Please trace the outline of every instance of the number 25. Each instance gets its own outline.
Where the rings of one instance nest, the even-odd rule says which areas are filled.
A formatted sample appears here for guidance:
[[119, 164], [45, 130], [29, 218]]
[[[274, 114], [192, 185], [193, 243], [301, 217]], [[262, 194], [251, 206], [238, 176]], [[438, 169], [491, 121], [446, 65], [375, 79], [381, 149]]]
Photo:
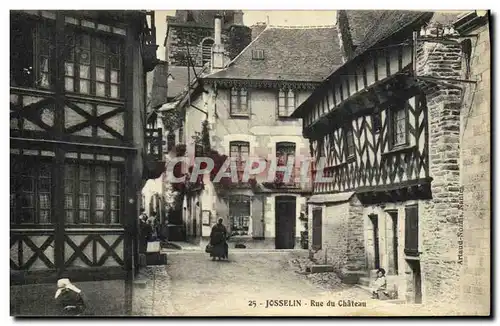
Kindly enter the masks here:
[[252, 301], [248, 301], [248, 305], [252, 307], [252, 306], [255, 307], [256, 307], [256, 301], [250, 300]]

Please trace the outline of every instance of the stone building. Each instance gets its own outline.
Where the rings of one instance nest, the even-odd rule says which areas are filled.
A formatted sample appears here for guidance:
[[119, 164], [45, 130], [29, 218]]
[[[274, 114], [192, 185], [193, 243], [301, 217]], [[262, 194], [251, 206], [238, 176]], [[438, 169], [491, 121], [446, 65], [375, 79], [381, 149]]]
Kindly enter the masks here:
[[399, 298], [414, 303], [449, 303], [463, 313], [484, 314], [489, 313], [489, 261], [489, 132], [490, 50], [488, 18], [473, 12], [459, 17], [459, 13], [406, 12], [402, 11], [362, 12], [338, 11], [338, 21], [345, 63], [337, 68], [291, 116], [303, 119], [303, 134], [310, 140], [311, 154], [316, 161], [315, 172], [330, 178], [315, 184], [309, 202], [310, 236], [313, 255], [326, 258], [346, 280], [368, 284], [369, 271], [382, 267], [388, 272], [389, 289], [397, 291]]
[[175, 16], [167, 16], [167, 31], [164, 45], [166, 49], [166, 53], [165, 57], [171, 66], [192, 66], [201, 67], [211, 61], [211, 52], [215, 41], [214, 36], [214, 19], [216, 15], [222, 15], [221, 41], [226, 51], [226, 55], [231, 59], [235, 57], [251, 42], [251, 31], [249, 27], [243, 25], [243, 12], [240, 10], [176, 10]]
[[[240, 162], [252, 157], [264, 158], [270, 161], [278, 157], [295, 157], [298, 161], [309, 157], [308, 145], [302, 136], [300, 119], [290, 118], [290, 113], [303, 102], [335, 66], [342, 65], [337, 29], [333, 26], [313, 27], [289, 27], [267, 26], [243, 51], [226, 66], [226, 60], [216, 57], [223, 54], [220, 44], [214, 44], [213, 63], [210, 73], [201, 76], [193, 87], [193, 93], [198, 89], [198, 94], [190, 98], [191, 108], [186, 109], [185, 124], [187, 155], [191, 157], [195, 154], [196, 144], [192, 137], [203, 130], [200, 121], [207, 120], [211, 146], [221, 154], [236, 158]], [[299, 218], [301, 212], [305, 212], [306, 195], [310, 189], [308, 184], [294, 179], [282, 185], [257, 178], [254, 185], [240, 183], [227, 186], [220, 186], [211, 182], [207, 174], [205, 178], [203, 193], [187, 201], [185, 219], [189, 238], [205, 243], [212, 227], [218, 217], [222, 217], [233, 235], [231, 241], [242, 244], [249, 248], [297, 248], [303, 226]]]

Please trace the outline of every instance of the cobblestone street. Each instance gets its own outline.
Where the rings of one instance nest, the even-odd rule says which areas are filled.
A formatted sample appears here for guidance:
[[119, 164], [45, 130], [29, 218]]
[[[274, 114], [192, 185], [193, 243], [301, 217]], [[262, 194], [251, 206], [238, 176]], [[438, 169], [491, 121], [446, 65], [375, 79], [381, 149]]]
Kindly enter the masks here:
[[[261, 252], [235, 251], [231, 252], [229, 262], [221, 261], [211, 261], [206, 253], [201, 252], [192, 252], [180, 251], [168, 253], [168, 264], [166, 268], [170, 284], [169, 288], [170, 304], [163, 309], [164, 314], [157, 311], [156, 315], [161, 314], [179, 316], [229, 316], [256, 315], [262, 316], [285, 315], [356, 315], [356, 311], [362, 309], [366, 312], [366, 307], [338, 307], [338, 300], [353, 300], [367, 303], [367, 307], [379, 305], [375, 301], [371, 300], [365, 292], [356, 288], [347, 288], [337, 291], [327, 291], [314, 285], [303, 276], [296, 273], [290, 268], [289, 260], [301, 256], [305, 256], [306, 252]], [[267, 306], [267, 300], [300, 300], [302, 306]], [[325, 304], [321, 307], [311, 307], [311, 299]], [[336, 302], [336, 307], [326, 306], [329, 300]]]

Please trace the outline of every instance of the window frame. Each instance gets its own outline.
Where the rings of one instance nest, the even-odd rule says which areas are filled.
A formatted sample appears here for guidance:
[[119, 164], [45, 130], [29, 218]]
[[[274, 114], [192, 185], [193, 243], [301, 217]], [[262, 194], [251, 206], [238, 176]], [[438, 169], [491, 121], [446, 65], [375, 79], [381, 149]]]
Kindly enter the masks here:
[[[32, 179], [33, 208], [34, 221], [27, 223], [20, 223], [22, 210], [20, 196], [23, 191], [21, 188], [21, 180], [24, 175], [21, 175], [11, 170], [10, 175], [10, 186], [12, 187], [12, 181], [14, 181], [14, 190], [12, 193], [12, 188], [10, 190], [10, 195], [14, 194], [15, 197], [13, 211], [9, 204], [10, 214], [10, 225], [17, 227], [41, 227], [48, 226], [52, 227], [55, 223], [54, 212], [55, 211], [54, 184], [55, 178], [54, 161], [52, 157], [46, 157], [26, 155], [10, 155], [11, 163], [22, 160], [26, 165], [28, 161], [31, 167], [36, 171]], [[40, 171], [43, 164], [47, 167], [51, 174], [50, 179], [49, 193], [50, 197], [50, 202], [48, 210], [50, 210], [49, 223], [40, 223], [40, 193], [48, 193], [45, 191], [40, 191], [41, 177]], [[24, 168], [22, 172], [26, 171]]]
[[264, 50], [260, 49], [256, 49], [252, 50], [252, 60], [264, 60]]
[[[66, 63], [69, 63], [65, 56], [65, 68], [64, 89], [66, 94], [81, 96], [87, 96], [102, 99], [118, 101], [123, 101], [125, 98], [125, 62], [124, 58], [125, 50], [125, 37], [121, 35], [106, 32], [79, 25], [66, 24], [65, 29], [66, 39], [72, 35], [73, 58], [71, 62], [73, 65], [73, 76], [66, 75]], [[89, 44], [88, 51], [90, 56], [88, 65], [89, 67], [89, 78], [82, 78], [80, 73], [81, 59], [76, 53], [80, 51], [82, 35], [89, 37]], [[105, 57], [105, 76], [104, 81], [97, 80], [96, 73], [97, 68], [102, 66], [97, 66], [96, 59], [98, 52]], [[119, 61], [118, 68], [112, 69], [111, 58], [112, 54], [108, 46], [113, 43], [116, 45], [118, 51], [115, 56]], [[89, 93], [82, 93], [79, 89], [80, 83], [82, 79], [89, 80]], [[97, 95], [97, 83], [103, 83], [105, 88], [104, 95]], [[73, 90], [66, 90], [66, 84], [65, 82], [67, 78], [73, 78]], [[118, 74], [116, 83], [111, 81], [111, 74], [112, 70], [117, 70]], [[111, 95], [111, 86], [117, 86], [118, 96], [113, 98]], [[97, 50], [97, 39], [101, 39], [101, 41], [104, 46], [105, 51]]]
[[[31, 62], [32, 66], [33, 80], [27, 85], [12, 85], [12, 83], [15, 79], [12, 74], [13, 62], [12, 55], [10, 61], [10, 73], [11, 75], [10, 86], [15, 87], [37, 89], [49, 91], [54, 91], [57, 80], [56, 77], [56, 64], [57, 64], [55, 56], [56, 54], [52, 46], [55, 42], [55, 35], [56, 29], [55, 20], [50, 18], [33, 16], [21, 13], [11, 13], [11, 18], [10, 25], [12, 29], [12, 23], [19, 22], [23, 25], [29, 25], [25, 27], [30, 30], [32, 43], [31, 47], [32, 55]], [[48, 28], [48, 32], [52, 39], [48, 46], [49, 53], [48, 56], [48, 65], [49, 65], [47, 73], [49, 78], [49, 83], [48, 87], [39, 86], [39, 82], [42, 73], [40, 60], [42, 56], [40, 51], [42, 42], [41, 33], [42, 28]], [[11, 56], [13, 50], [11, 46]], [[11, 32], [11, 39], [13, 35]]]
[[[215, 42], [212, 38], [204, 38], [200, 44], [201, 49], [201, 53], [202, 65], [204, 65], [207, 63], [211, 63], [212, 57], [212, 49]], [[210, 45], [208, 56], [208, 61], [206, 56], [207, 55], [205, 51], [207, 46], [204, 44], [208, 42], [212, 43]]]
[[[250, 117], [249, 98], [249, 90], [244, 87], [233, 87], [229, 89], [230, 105], [230, 117], [243, 117], [248, 118]], [[246, 106], [246, 112], [244, 113], [241, 112], [242, 104]], [[246, 95], [242, 96], [242, 91], [244, 91]], [[242, 98], [245, 97], [245, 103], [243, 103]], [[233, 98], [236, 98], [236, 101], [233, 102]], [[239, 112], [234, 112], [236, 108]]]
[[[345, 157], [346, 161], [350, 161], [354, 159], [355, 159], [356, 147], [354, 135], [354, 131], [351, 125], [347, 124], [343, 129], [345, 148]], [[352, 147], [349, 146], [350, 142], [349, 143], [350, 138], [352, 141]]]
[[[284, 89], [279, 89], [276, 96], [277, 96], [277, 100], [276, 113], [278, 119], [296, 119], [289, 116], [294, 112], [297, 107], [297, 94], [298, 93], [291, 89], [282, 88]], [[281, 109], [282, 107], [286, 111], [286, 115], [282, 115], [281, 113]], [[284, 98], [284, 104], [283, 107], [280, 103], [280, 99]], [[291, 104], [289, 102], [292, 97], [293, 99], [293, 105], [289, 105]], [[290, 96], [290, 93], [292, 93], [292, 96]], [[284, 94], [284, 96], [281, 95]]]
[[[12, 70], [10, 71], [11, 75], [11, 87], [15, 87], [53, 91], [60, 82], [62, 87], [66, 95], [85, 96], [100, 99], [123, 102], [125, 99], [125, 63], [123, 58], [125, 53], [126, 34], [115, 32], [115, 29], [122, 29], [125, 27], [121, 24], [116, 24], [108, 26], [113, 32], [102, 29], [99, 29], [99, 22], [95, 20], [86, 20], [67, 15], [65, 17], [65, 27], [66, 39], [69, 31], [89, 35], [91, 39], [91, 44], [95, 43], [95, 36], [104, 39], [104, 44], [109, 44], [110, 40], [117, 44], [119, 50], [116, 56], [119, 60], [117, 71], [119, 75], [116, 82], [111, 82], [111, 72], [110, 53], [106, 52], [105, 85], [105, 96], [96, 95], [94, 84], [98, 82], [94, 77], [96, 65], [92, 63], [95, 56], [92, 52], [92, 45], [89, 50], [90, 54], [90, 87], [89, 94], [87, 94], [76, 91], [77, 87], [76, 80], [80, 79], [79, 72], [76, 68], [75, 53], [73, 57], [74, 66], [73, 71], [73, 91], [66, 90], [65, 78], [57, 79], [56, 70], [57, 60], [54, 48], [55, 40], [55, 19], [44, 16], [36, 16], [31, 14], [20, 12], [13, 12], [11, 15], [11, 25], [14, 18], [24, 23], [28, 22], [33, 25], [31, 29], [33, 35], [32, 60], [34, 76], [31, 85], [13, 85]], [[40, 25], [48, 26], [52, 29], [53, 41], [49, 46], [51, 52], [48, 60], [49, 68], [49, 87], [42, 87], [35, 84], [40, 78]], [[111, 97], [111, 84], [118, 86], [118, 97]], [[85, 26], [82, 21], [93, 23], [94, 27]], [[67, 18], [78, 22], [78, 24], [68, 22]], [[66, 75], [66, 69], [65, 68], [65, 77], [70, 77]], [[66, 56], [64, 59], [66, 64]]]
[[[230, 141], [229, 144], [229, 157], [234, 158], [232, 157], [236, 158], [237, 164], [244, 164], [249, 157], [250, 155], [250, 142], [246, 141]], [[246, 159], [242, 159], [241, 150], [245, 146], [248, 150], [248, 155]], [[238, 156], [233, 156], [232, 153], [233, 153], [232, 149], [233, 145], [238, 147]]]
[[[236, 236], [250, 236], [250, 228], [252, 220], [252, 197], [245, 195], [231, 195], [228, 199], [228, 208], [229, 224], [229, 228], [231, 235]], [[236, 205], [241, 207], [241, 202], [245, 200], [249, 201], [248, 202], [248, 215], [242, 215], [237, 217], [241, 217], [244, 222], [243, 225], [242, 230], [239, 228], [234, 228], [236, 215], [231, 214], [233, 213], [231, 207], [232, 205]], [[234, 232], [246, 232], [246, 234], [241, 234], [235, 235]], [[241, 200], [235, 200], [239, 198]]]
[[[409, 145], [409, 112], [406, 101], [402, 102], [396, 103], [389, 107], [389, 127], [390, 125], [389, 132], [389, 140], [390, 150], [405, 147]], [[405, 141], [401, 143], [396, 143], [396, 138], [395, 140], [396, 135], [395, 133], [397, 129], [397, 122], [403, 120], [403, 119], [396, 120], [397, 118], [397, 112], [403, 111], [405, 116], [404, 118], [404, 126], [405, 128], [404, 133], [405, 137]]]
[[[86, 161], [71, 159], [65, 160], [65, 169], [63, 178], [64, 190], [64, 195], [63, 199], [64, 203], [64, 224], [71, 227], [112, 227], [123, 226], [123, 216], [125, 206], [124, 197], [124, 165], [119, 163], [97, 161]], [[86, 166], [90, 167], [89, 194], [90, 199], [89, 204], [89, 222], [81, 222], [79, 217], [80, 207], [80, 185], [81, 181], [80, 172], [80, 166]], [[101, 167], [105, 169], [104, 194], [104, 223], [96, 223], [96, 211], [101, 209], [96, 209], [97, 186], [96, 167]], [[76, 171], [73, 175], [73, 192], [71, 193], [73, 200], [73, 208], [69, 209], [65, 206], [67, 192], [66, 191], [66, 167], [70, 165], [76, 166]], [[110, 187], [110, 182], [118, 182], [118, 189], [116, 194], [111, 194]], [[111, 197], [118, 197], [118, 209], [111, 209]], [[118, 179], [112, 181], [110, 173], [112, 168], [116, 168], [118, 172]], [[66, 216], [66, 210], [72, 210], [74, 223], [68, 222]], [[118, 222], [114, 223], [111, 222], [111, 211], [117, 211], [118, 217]]]

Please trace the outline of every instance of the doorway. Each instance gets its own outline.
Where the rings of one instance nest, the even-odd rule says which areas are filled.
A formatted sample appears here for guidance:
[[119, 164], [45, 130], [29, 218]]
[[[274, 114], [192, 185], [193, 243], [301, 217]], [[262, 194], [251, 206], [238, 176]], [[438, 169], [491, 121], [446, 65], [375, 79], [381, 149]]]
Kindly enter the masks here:
[[420, 261], [418, 260], [407, 260], [407, 262], [411, 270], [412, 277], [411, 282], [412, 283], [410, 287], [409, 286], [410, 293], [409, 294], [414, 301], [413, 302], [417, 304], [421, 304], [422, 302], [422, 291], [421, 272]]
[[373, 235], [374, 255], [374, 269], [376, 269], [380, 268], [380, 259], [379, 238], [378, 217], [378, 215], [374, 214], [370, 214], [369, 217], [371, 221], [373, 229]]
[[292, 196], [277, 196], [275, 199], [275, 245], [276, 249], [293, 249], [295, 245], [296, 219], [296, 197]]

